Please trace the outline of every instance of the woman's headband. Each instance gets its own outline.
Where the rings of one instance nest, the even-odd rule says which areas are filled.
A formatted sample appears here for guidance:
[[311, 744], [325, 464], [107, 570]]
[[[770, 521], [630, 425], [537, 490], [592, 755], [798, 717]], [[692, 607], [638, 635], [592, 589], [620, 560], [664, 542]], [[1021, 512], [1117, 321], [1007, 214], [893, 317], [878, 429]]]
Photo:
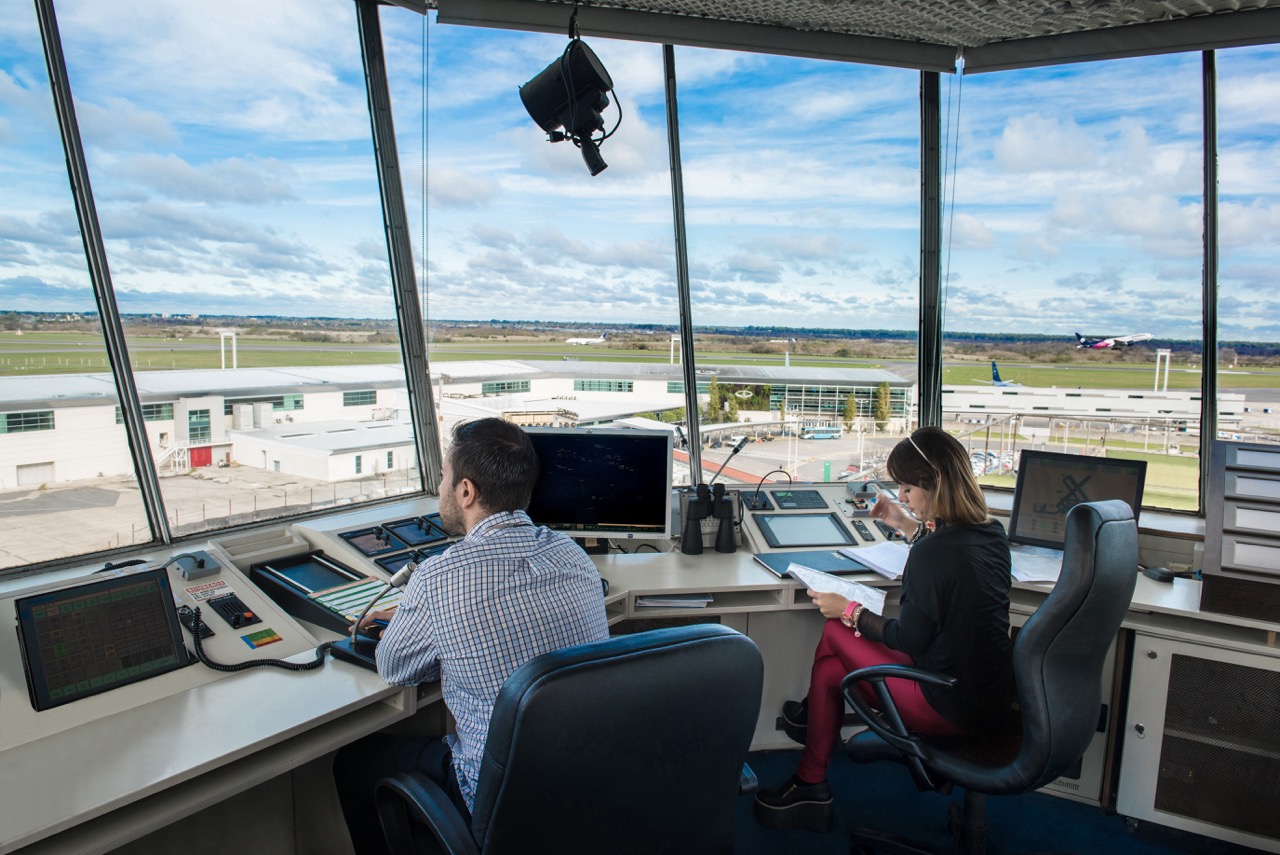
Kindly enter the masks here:
[[907, 439], [910, 443], [930, 467], [936, 469], [934, 465], [924, 453], [911, 436], [908, 436]]

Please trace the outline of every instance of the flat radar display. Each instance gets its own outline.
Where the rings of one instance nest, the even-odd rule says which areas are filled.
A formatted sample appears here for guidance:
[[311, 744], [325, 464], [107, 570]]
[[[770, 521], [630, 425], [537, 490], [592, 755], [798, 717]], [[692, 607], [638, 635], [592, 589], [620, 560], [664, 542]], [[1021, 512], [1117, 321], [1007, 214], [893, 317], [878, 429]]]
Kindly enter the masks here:
[[1078, 503], [1121, 499], [1129, 504], [1136, 518], [1141, 505], [1147, 465], [1145, 461], [1097, 457], [1025, 449], [1021, 453], [1008, 534], [1010, 542], [1061, 549], [1064, 543], [1067, 513]]
[[39, 712], [156, 676], [189, 665], [167, 572], [158, 568], [31, 595], [15, 601], [24, 667], [33, 707]]

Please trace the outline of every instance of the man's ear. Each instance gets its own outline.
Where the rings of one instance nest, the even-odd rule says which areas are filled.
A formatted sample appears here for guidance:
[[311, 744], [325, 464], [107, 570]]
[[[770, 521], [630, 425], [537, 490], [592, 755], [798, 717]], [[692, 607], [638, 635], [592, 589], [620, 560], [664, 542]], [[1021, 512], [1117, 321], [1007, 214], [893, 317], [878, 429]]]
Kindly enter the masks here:
[[460, 489], [458, 496], [459, 505], [463, 508], [470, 507], [478, 502], [478, 492], [473, 482], [466, 478], [462, 478], [457, 481], [455, 485], [455, 490]]

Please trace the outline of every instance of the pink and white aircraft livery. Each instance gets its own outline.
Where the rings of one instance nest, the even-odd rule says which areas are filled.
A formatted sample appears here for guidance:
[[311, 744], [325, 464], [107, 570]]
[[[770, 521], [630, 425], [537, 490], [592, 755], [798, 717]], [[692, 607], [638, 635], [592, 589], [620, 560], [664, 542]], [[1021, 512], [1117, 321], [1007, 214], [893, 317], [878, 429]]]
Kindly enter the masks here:
[[1144, 333], [1098, 338], [1089, 338], [1077, 332], [1075, 334], [1078, 340], [1077, 349], [1106, 349], [1118, 346], [1131, 346], [1138, 343], [1151, 340], [1153, 336], [1149, 333]]

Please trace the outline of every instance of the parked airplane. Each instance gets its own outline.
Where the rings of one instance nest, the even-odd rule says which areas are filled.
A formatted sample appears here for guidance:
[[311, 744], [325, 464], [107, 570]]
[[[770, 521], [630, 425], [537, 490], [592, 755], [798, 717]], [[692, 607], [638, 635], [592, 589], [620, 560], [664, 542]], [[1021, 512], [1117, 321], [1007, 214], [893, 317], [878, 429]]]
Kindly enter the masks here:
[[598, 338], [574, 338], [566, 339], [565, 343], [572, 345], [591, 345], [604, 343], [606, 338], [607, 333], [602, 333]]
[[1152, 340], [1152, 334], [1145, 333], [1099, 338], [1088, 338], [1077, 332], [1075, 334], [1078, 340], [1077, 349], [1104, 349], [1119, 346], [1131, 346], [1137, 343]]
[[992, 385], [999, 387], [1021, 387], [1023, 384], [1013, 381], [1002, 380], [999, 374], [996, 362], [993, 360], [991, 364], [992, 372]]

